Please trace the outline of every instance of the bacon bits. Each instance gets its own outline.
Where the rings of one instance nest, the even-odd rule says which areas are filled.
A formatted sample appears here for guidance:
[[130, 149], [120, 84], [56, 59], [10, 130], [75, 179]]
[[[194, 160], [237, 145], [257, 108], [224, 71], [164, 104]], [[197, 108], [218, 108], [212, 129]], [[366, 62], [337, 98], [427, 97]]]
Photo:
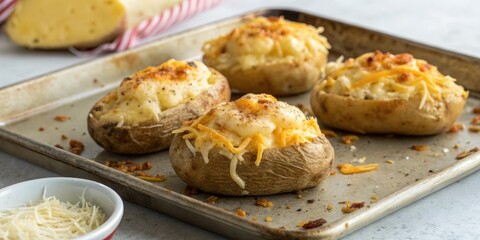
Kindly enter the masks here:
[[211, 196], [207, 198], [207, 202], [212, 203], [216, 203], [218, 201], [218, 197], [211, 195], [213, 196]]
[[84, 144], [81, 142], [77, 140], [72, 139], [69, 143], [70, 147], [70, 151], [75, 154], [80, 155], [84, 150]]
[[306, 223], [302, 225], [302, 228], [305, 229], [310, 229], [319, 227], [323, 225], [328, 222], [323, 218], [322, 218], [315, 220], [306, 222]]
[[356, 211], [356, 210], [364, 207], [364, 202], [356, 202], [352, 203], [350, 202], [346, 202], [344, 207], [342, 207], [342, 212], [347, 214]]

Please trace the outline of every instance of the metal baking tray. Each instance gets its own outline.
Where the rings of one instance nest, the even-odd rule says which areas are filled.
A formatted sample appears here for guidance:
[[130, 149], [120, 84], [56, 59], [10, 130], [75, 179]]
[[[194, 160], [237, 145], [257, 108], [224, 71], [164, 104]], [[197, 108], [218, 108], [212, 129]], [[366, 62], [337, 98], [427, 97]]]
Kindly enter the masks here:
[[[118, 155], [103, 151], [87, 134], [86, 123], [87, 114], [94, 102], [119, 84], [122, 78], [149, 65], [157, 65], [170, 58], [183, 59], [201, 59], [201, 45], [207, 40], [226, 33], [240, 24], [246, 15], [283, 16], [287, 19], [325, 27], [325, 34], [332, 46], [329, 60], [335, 60], [339, 56], [353, 57], [368, 51], [379, 50], [396, 53], [407, 52], [438, 66], [441, 71], [457, 78], [459, 83], [471, 92], [464, 114], [459, 121], [467, 125], [473, 116], [472, 107], [479, 106], [480, 78], [480, 59], [427, 46], [392, 36], [306, 13], [289, 10], [263, 10], [221, 21], [150, 43], [128, 51], [107, 56], [0, 89], [0, 149], [36, 164], [64, 175], [93, 179], [114, 188], [124, 199], [175, 217], [195, 225], [234, 239], [334, 239], [344, 236], [473, 172], [480, 168], [480, 153], [456, 161], [455, 156], [461, 151], [470, 149], [480, 144], [480, 134], [466, 130], [455, 133], [447, 133], [426, 137], [409, 137], [372, 135], [360, 135], [360, 140], [354, 142], [354, 148], [341, 142], [339, 138], [329, 138], [336, 151], [335, 165], [366, 157], [365, 163], [380, 163], [380, 168], [373, 172], [354, 175], [337, 174], [329, 177], [321, 186], [298, 193], [289, 193], [260, 197], [274, 203], [272, 208], [255, 207], [255, 197], [234, 197], [218, 196], [217, 203], [209, 203], [206, 199], [212, 194], [202, 193], [190, 196], [184, 194], [185, 184], [175, 174], [170, 165], [167, 151], [139, 156]], [[166, 175], [167, 181], [160, 183], [148, 182], [102, 165], [105, 160], [131, 160], [137, 162], [152, 161], [154, 166], [148, 173]], [[77, 139], [85, 144], [85, 151], [79, 156], [53, 146], [58, 143], [68, 150], [68, 139]], [[341, 212], [343, 201], [364, 202], [366, 206], [348, 215]], [[320, 227], [308, 230], [297, 227], [300, 222], [325, 218], [327, 223]], [[291, 103], [308, 105], [309, 92], [301, 95], [281, 99]], [[409, 148], [415, 144], [425, 144], [431, 147], [428, 151], [414, 151]], [[56, 115], [66, 115], [70, 117], [69, 121], [61, 122], [53, 120]], [[236, 216], [234, 212], [239, 207], [249, 214], [245, 217]], [[378, 201], [371, 202], [372, 195], [378, 196]], [[329, 204], [334, 206], [329, 212], [325, 206]], [[388, 164], [385, 160], [393, 160], [395, 164]], [[266, 216], [273, 219], [269, 222], [265, 221]], [[349, 133], [337, 132], [340, 136]], [[459, 143], [458, 150], [452, 147]]]

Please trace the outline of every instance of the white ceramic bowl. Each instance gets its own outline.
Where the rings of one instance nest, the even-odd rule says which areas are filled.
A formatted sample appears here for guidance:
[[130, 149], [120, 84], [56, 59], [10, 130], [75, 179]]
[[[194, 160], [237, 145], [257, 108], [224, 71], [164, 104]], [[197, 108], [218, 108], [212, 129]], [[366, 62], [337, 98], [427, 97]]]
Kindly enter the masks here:
[[27, 181], [19, 183], [0, 189], [0, 209], [20, 207], [33, 202], [38, 202], [42, 199], [44, 188], [46, 187], [45, 197], [54, 196], [60, 201], [74, 203], [78, 202], [81, 195], [86, 187], [85, 197], [86, 201], [98, 206], [106, 215], [106, 221], [96, 229], [75, 239], [76, 240], [88, 240], [111, 239], [123, 216], [123, 202], [117, 193], [110, 188], [102, 184], [90, 180], [75, 178], [57, 177], [45, 178]]

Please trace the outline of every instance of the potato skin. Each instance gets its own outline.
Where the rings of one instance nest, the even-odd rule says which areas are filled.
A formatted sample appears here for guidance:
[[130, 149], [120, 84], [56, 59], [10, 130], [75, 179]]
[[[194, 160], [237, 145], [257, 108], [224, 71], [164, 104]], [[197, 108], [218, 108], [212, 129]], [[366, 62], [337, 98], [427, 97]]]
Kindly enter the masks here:
[[460, 97], [451, 97], [443, 101], [427, 101], [422, 109], [418, 109], [421, 101], [420, 97], [416, 97], [405, 100], [368, 100], [358, 99], [322, 92], [317, 85], [313, 90], [311, 96], [311, 107], [320, 122], [328, 126], [348, 131], [362, 133], [390, 134], [411, 135], [430, 135], [440, 133], [446, 131], [456, 120], [462, 112], [467, 99]]
[[250, 195], [265, 195], [295, 191], [316, 186], [326, 179], [333, 165], [334, 151], [327, 139], [322, 134], [311, 142], [293, 145], [281, 148], [269, 148], [264, 151], [260, 165], [255, 165], [256, 154], [248, 152], [243, 155], [244, 161], [237, 165], [237, 174], [246, 182], [245, 189], [241, 189], [231, 178], [229, 172], [230, 159], [218, 153], [221, 149], [216, 145], [209, 153], [209, 163], [206, 165], [202, 157], [198, 152], [194, 157], [182, 138], [183, 134], [175, 134], [169, 153], [172, 166], [179, 177], [191, 186], [206, 192], [218, 194], [238, 196], [245, 195], [244, 190]]
[[194, 98], [181, 104], [161, 112], [160, 121], [154, 123], [148, 122], [142, 123], [137, 126], [126, 126], [118, 127], [116, 122], [101, 124], [94, 116], [94, 111], [101, 111], [105, 104], [100, 100], [93, 106], [88, 116], [87, 124], [90, 136], [101, 146], [106, 150], [116, 153], [131, 154], [138, 154], [149, 153], [167, 149], [170, 145], [173, 136], [172, 131], [180, 127], [184, 121], [196, 118], [204, 114], [217, 104], [229, 101], [231, 94], [227, 79], [212, 68], [212, 78], [216, 78], [215, 84]]
[[[264, 64], [258, 65], [248, 69], [235, 69], [231, 68], [225, 69], [216, 69], [226, 76], [232, 89], [236, 89], [242, 93], [268, 93], [277, 96], [286, 96], [305, 92], [311, 89], [314, 85], [323, 75], [323, 69], [327, 60], [327, 54], [320, 54], [316, 58], [311, 57], [300, 60], [295, 60], [288, 62], [280, 62], [276, 63], [268, 62]], [[216, 57], [207, 53], [202, 57], [205, 64], [214, 68], [218, 65]]]

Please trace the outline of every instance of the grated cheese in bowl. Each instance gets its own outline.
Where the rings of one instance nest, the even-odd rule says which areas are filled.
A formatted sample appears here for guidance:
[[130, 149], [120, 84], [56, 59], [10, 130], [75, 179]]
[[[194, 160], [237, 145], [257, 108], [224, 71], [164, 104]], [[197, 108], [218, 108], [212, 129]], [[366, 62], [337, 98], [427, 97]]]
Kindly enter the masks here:
[[37, 203], [31, 203], [18, 208], [12, 208], [0, 210], [0, 239], [71, 239], [85, 234], [99, 227], [105, 220], [105, 213], [97, 206], [92, 204], [85, 200], [85, 190], [80, 198], [80, 201], [75, 204], [58, 200], [55, 196], [47, 197], [44, 195], [41, 201]]

